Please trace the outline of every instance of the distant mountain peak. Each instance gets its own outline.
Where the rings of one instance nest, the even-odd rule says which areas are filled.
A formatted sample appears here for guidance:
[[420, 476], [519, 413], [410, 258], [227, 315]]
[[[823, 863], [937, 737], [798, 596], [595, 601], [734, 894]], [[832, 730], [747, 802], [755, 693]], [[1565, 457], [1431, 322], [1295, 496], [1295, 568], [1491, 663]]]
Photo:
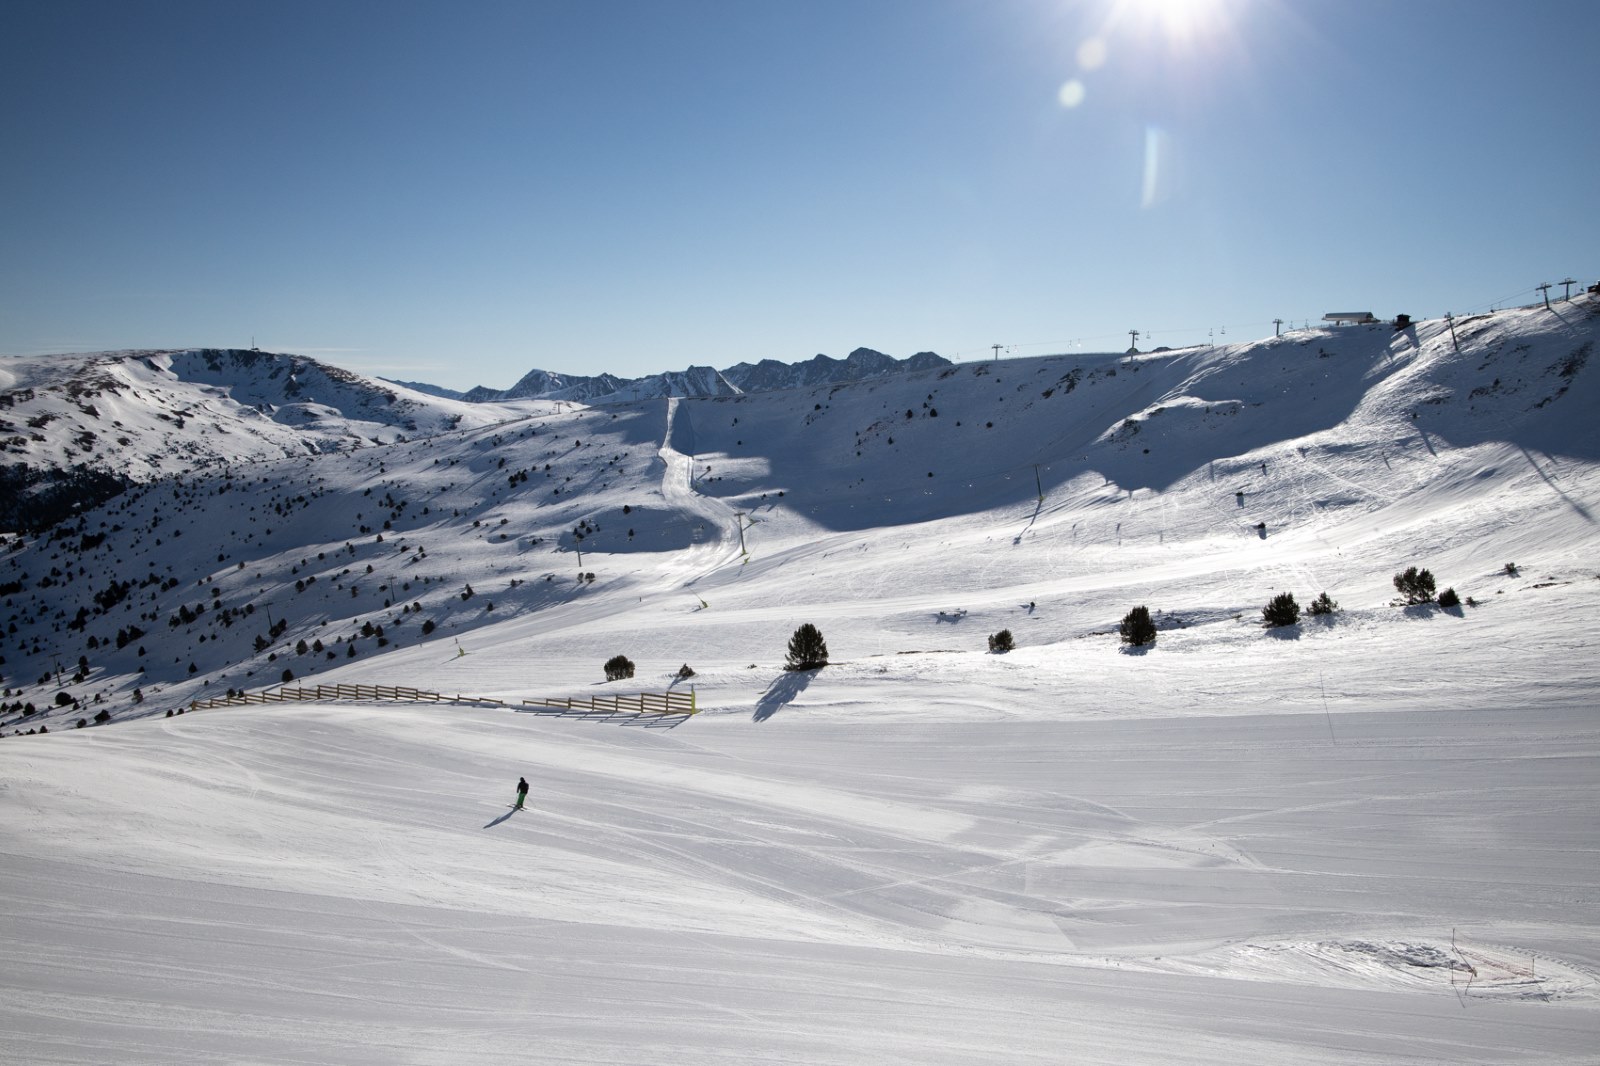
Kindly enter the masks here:
[[866, 378], [952, 365], [950, 361], [931, 352], [921, 352], [903, 361], [863, 346], [841, 360], [821, 353], [804, 362], [789, 364], [770, 359], [736, 365], [720, 371], [707, 365], [623, 380], [607, 373], [594, 376], [567, 375], [536, 369], [528, 372], [509, 389], [497, 390], [480, 386], [461, 394], [410, 384], [409, 388], [473, 402], [492, 402], [522, 399], [566, 400], [591, 404], [615, 403], [666, 396], [723, 396], [858, 381]]

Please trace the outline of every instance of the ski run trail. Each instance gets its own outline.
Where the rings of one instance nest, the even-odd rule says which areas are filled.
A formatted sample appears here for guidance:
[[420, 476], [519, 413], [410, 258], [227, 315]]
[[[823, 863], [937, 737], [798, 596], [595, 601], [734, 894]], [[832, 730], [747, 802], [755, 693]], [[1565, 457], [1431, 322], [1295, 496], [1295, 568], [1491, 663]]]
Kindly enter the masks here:
[[[242, 441], [240, 458], [169, 481], [110, 500], [85, 521], [120, 526], [99, 549], [38, 537], [11, 549], [7, 683], [48, 706], [52, 655], [73, 663], [87, 634], [105, 640], [81, 691], [102, 693], [111, 723], [75, 730], [71, 708], [0, 720], [0, 1062], [25, 1064], [980, 1064], [1575, 1064], [1600, 1062], [1600, 452], [1594, 298], [1454, 323], [1310, 331], [1249, 345], [1141, 357], [1069, 356], [968, 365], [820, 389], [580, 408], [526, 400], [402, 439], [302, 454]], [[304, 684], [399, 685], [506, 700], [506, 705], [361, 701], [257, 704], [165, 714], [229, 687], [273, 688], [286, 664]], [[138, 594], [147, 654], [111, 646], [123, 607], [81, 632], [56, 623], [111, 575], [152, 570], [178, 580]], [[701, 712], [687, 719], [538, 713], [519, 700], [692, 688]], [[1393, 574], [1424, 565], [1471, 604], [1396, 606]], [[1288, 590], [1304, 605], [1326, 589], [1341, 609], [1278, 631], [1261, 627], [1261, 605]], [[804, 621], [823, 630], [831, 665], [810, 673], [783, 671], [784, 641]], [[204, 588], [259, 612], [229, 628], [173, 615]], [[1116, 624], [1139, 603], [1158, 620], [1154, 647], [1121, 646]], [[114, 409], [130, 434], [175, 432], [130, 402]], [[632, 680], [605, 683], [600, 664], [621, 653], [638, 664]], [[243, 381], [206, 380], [217, 419]], [[38, 586], [69, 555], [81, 579]], [[252, 649], [267, 609], [287, 628]], [[287, 418], [278, 410], [250, 441], [275, 441]], [[519, 775], [533, 785], [525, 811], [508, 810]], [[989, 655], [985, 638], [1004, 628], [1017, 650]], [[349, 427], [329, 400], [318, 433]], [[384, 647], [357, 631], [369, 619], [385, 626]], [[315, 637], [340, 653], [296, 653]]]

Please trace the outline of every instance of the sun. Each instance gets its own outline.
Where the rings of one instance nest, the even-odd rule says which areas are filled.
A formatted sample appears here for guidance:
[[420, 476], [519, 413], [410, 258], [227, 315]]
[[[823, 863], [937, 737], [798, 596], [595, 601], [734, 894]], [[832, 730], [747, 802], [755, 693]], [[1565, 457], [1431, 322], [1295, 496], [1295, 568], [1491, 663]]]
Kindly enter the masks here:
[[1146, 31], [1157, 30], [1172, 41], [1187, 42], [1206, 35], [1219, 27], [1226, 21], [1229, 6], [1228, 0], [1116, 0], [1112, 21], [1119, 23], [1130, 23], [1138, 29]]

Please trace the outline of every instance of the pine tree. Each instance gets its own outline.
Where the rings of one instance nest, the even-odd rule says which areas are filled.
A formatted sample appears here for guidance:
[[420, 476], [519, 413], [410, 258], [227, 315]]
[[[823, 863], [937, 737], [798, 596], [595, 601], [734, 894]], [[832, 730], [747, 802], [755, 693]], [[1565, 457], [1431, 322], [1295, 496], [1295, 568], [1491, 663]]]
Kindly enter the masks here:
[[796, 630], [788, 643], [785, 669], [791, 671], [812, 670], [828, 664], [828, 651], [823, 637], [819, 630], [811, 623], [805, 623]]
[[1327, 592], [1323, 591], [1308, 607], [1308, 613], [1313, 616], [1331, 615], [1337, 611], [1339, 607], [1338, 603], [1332, 600]]
[[617, 655], [608, 660], [604, 665], [605, 678], [610, 681], [632, 678], [635, 672], [635, 664], [623, 655]]
[[1014, 639], [1009, 629], [1004, 629], [988, 637], [988, 645], [990, 652], [997, 653], [1009, 652], [1014, 649]]
[[1155, 643], [1157, 632], [1147, 607], [1142, 605], [1132, 609], [1123, 619], [1120, 626], [1121, 641], [1136, 647]]
[[1264, 624], [1268, 627], [1282, 627], [1298, 624], [1300, 609], [1292, 594], [1286, 591], [1272, 598], [1262, 611]]
[[1395, 574], [1393, 580], [1395, 587], [1405, 598], [1406, 605], [1426, 604], [1433, 601], [1436, 585], [1435, 579], [1429, 570], [1412, 566], [1403, 572]]

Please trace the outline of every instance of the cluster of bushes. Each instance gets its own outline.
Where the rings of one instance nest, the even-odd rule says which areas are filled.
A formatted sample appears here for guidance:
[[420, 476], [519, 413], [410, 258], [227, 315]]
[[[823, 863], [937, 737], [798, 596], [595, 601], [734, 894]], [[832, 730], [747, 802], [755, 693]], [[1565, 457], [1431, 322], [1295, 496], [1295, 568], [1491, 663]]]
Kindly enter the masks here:
[[[1403, 606], [1434, 603], [1443, 608], [1457, 607], [1463, 602], [1453, 588], [1447, 588], [1435, 596], [1436, 580], [1430, 571], [1413, 566], [1393, 576], [1394, 587], [1401, 593]], [[1138, 647], [1155, 642], [1156, 630], [1147, 608], [1140, 605], [1124, 616], [1119, 629], [1122, 642]], [[1262, 609], [1263, 626], [1273, 628], [1297, 625], [1300, 619], [1301, 609], [1292, 592], [1284, 592], [1273, 597]], [[1339, 611], [1339, 604], [1325, 590], [1308, 605], [1307, 613], [1314, 617], [1329, 616]], [[1507, 564], [1505, 570], [1508, 575], [1516, 574], [1515, 564]], [[990, 637], [991, 650], [995, 650], [995, 637]]]
[[[1262, 609], [1263, 624], [1269, 628], [1285, 627], [1297, 624], [1300, 616], [1300, 607], [1292, 593], [1286, 592], [1273, 597]], [[1307, 613], [1313, 616], [1328, 616], [1338, 611], [1339, 604], [1324, 590], [1308, 607]]]
[[[1448, 587], [1435, 596], [1436, 579], [1429, 570], [1412, 566], [1393, 576], [1393, 584], [1402, 597], [1404, 605], [1417, 605], [1435, 602], [1442, 608], [1458, 607], [1462, 600], [1453, 588]], [[1507, 564], [1506, 573], [1515, 574], [1515, 564]]]

